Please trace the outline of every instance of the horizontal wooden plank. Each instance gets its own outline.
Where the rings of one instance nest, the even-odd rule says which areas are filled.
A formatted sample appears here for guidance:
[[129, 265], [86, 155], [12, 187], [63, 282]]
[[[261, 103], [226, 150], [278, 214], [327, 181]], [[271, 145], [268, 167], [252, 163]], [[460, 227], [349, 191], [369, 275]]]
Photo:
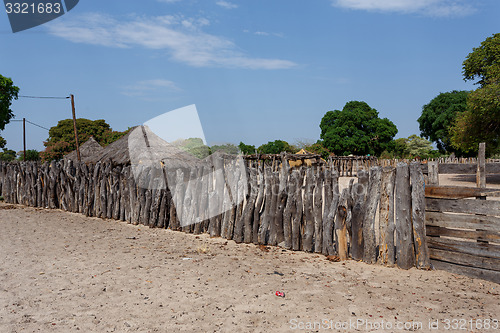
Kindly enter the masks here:
[[461, 238], [471, 240], [476, 240], [500, 243], [500, 233], [483, 230], [462, 230], [445, 228], [441, 227], [427, 226], [426, 231], [427, 236], [444, 236], [448, 237]]
[[487, 200], [465, 199], [446, 199], [426, 198], [426, 211], [434, 211], [447, 212], [460, 213], [477, 214], [491, 216], [500, 216], [500, 201]]
[[[477, 174], [477, 164], [475, 163], [468, 164], [458, 163], [441, 163], [437, 165], [439, 174]], [[486, 174], [500, 174], [500, 163], [486, 163]]]
[[500, 271], [500, 259], [488, 258], [466, 254], [449, 251], [442, 250], [438, 249], [429, 249], [430, 258], [448, 262], [467, 266], [472, 267], [485, 269], [497, 271]]
[[500, 197], [500, 189], [486, 189], [470, 187], [452, 186], [425, 186], [425, 192], [426, 198], [442, 198], [455, 199], [481, 197]]
[[438, 260], [431, 260], [432, 265], [435, 269], [466, 276], [474, 278], [477, 278], [493, 282], [500, 284], [500, 272], [491, 270], [476, 268], [460, 265]]
[[470, 215], [460, 214], [456, 214], [437, 212], [426, 212], [426, 225], [437, 227], [454, 228], [478, 229], [495, 232], [500, 232], [500, 218], [491, 216]]
[[476, 242], [470, 242], [461, 240], [444, 238], [440, 237], [432, 237], [428, 236], [427, 239], [429, 248], [441, 249], [442, 250], [453, 251], [467, 254], [485, 257], [494, 258], [500, 259], [500, 245], [484, 243]]
[[500, 163], [486, 163], [486, 174], [500, 174]]
[[438, 170], [439, 174], [475, 174], [477, 171], [477, 164], [471, 164], [451, 163], [447, 163], [445, 164], [438, 164]]

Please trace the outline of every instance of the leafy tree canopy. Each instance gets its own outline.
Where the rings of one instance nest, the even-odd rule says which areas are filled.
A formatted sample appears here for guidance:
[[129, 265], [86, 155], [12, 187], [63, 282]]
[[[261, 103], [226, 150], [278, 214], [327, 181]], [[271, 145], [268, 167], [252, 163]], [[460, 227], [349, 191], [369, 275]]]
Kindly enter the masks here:
[[436, 143], [438, 149], [442, 152], [448, 151], [451, 152], [455, 152], [456, 150], [451, 144], [451, 137], [450, 130], [454, 123], [458, 114], [467, 110], [467, 99], [469, 92], [467, 91], [450, 91], [452, 92], [441, 93], [433, 99], [427, 104], [423, 106], [421, 115], [418, 119], [420, 132], [422, 136]]
[[255, 154], [256, 150], [255, 146], [253, 145], [247, 145], [242, 142], [239, 142], [241, 143], [237, 146], [244, 155], [248, 155]]
[[0, 152], [0, 160], [3, 161], [11, 161], [15, 160], [16, 156], [16, 151], [4, 148], [3, 147], [3, 152]]
[[480, 47], [476, 48], [468, 55], [463, 63], [463, 72], [464, 80], [472, 80], [479, 79], [476, 83], [482, 86], [493, 83], [499, 83], [500, 77], [500, 33], [497, 33], [483, 41]]
[[281, 140], [274, 140], [276, 141], [269, 142], [260, 146], [257, 148], [257, 152], [261, 154], [279, 154], [282, 152], [294, 153], [296, 152], [293, 146], [291, 146], [288, 142]]
[[212, 154], [219, 151], [220, 152], [233, 155], [237, 155], [239, 152], [239, 147], [233, 144], [227, 143], [228, 144], [220, 145], [214, 145], [210, 147], [210, 150]]
[[17, 100], [18, 96], [19, 88], [13, 84], [13, 81], [9, 78], [0, 75], [0, 130], [4, 130], [6, 124], [8, 124], [10, 120], [14, 115], [10, 107], [13, 99]]
[[[40, 159], [40, 154], [37, 150], [33, 150], [26, 150], [26, 161], [39, 161]], [[24, 159], [24, 155], [22, 151], [19, 151], [17, 155], [19, 156], [18, 160], [23, 161]]]
[[320, 155], [323, 159], [327, 159], [330, 155], [333, 155], [333, 153], [323, 146], [321, 142], [318, 142], [304, 147], [303, 149], [309, 152]]
[[173, 144], [177, 146], [181, 149], [193, 155], [198, 158], [203, 159], [210, 155], [211, 152], [209, 147], [205, 145], [201, 138], [187, 138], [189, 139], [173, 141]]
[[414, 134], [406, 138], [400, 138], [395, 140], [390, 144], [391, 148], [383, 153], [383, 158], [419, 158], [423, 159], [432, 158], [439, 156], [439, 152], [432, 147], [431, 142]]
[[5, 147], [7, 142], [4, 138], [0, 136], [0, 148], [4, 148]]
[[488, 155], [500, 152], [500, 84], [496, 83], [494, 84], [489, 84], [470, 93], [468, 100], [468, 110], [458, 115], [455, 123], [451, 131], [452, 135], [451, 142], [453, 146], [466, 152], [476, 152], [478, 149], [478, 144], [482, 142], [486, 142], [486, 148]]
[[347, 102], [342, 111], [328, 111], [322, 119], [320, 125], [322, 143], [324, 147], [338, 155], [347, 155], [351, 154], [358, 155], [378, 155], [388, 147], [388, 145], [397, 133], [397, 128], [388, 118], [379, 118], [377, 111], [364, 102], [356, 101]]
[[482, 42], [480, 47], [473, 50], [467, 57], [463, 64], [463, 69], [464, 80], [472, 80], [479, 77], [478, 83], [482, 86], [469, 95], [467, 103], [468, 109], [457, 117], [456, 121], [452, 129], [452, 145], [467, 152], [475, 152], [478, 148], [478, 143], [482, 142], [486, 142], [486, 150], [488, 154], [493, 154], [500, 151], [500, 32]]
[[[46, 142], [44, 142], [46, 149], [41, 155], [44, 161], [61, 158], [66, 154], [76, 149], [76, 144], [74, 136], [73, 119], [66, 119], [58, 122], [57, 126], [51, 127], [49, 131], [49, 137]], [[126, 134], [130, 129], [123, 132], [113, 131], [110, 126], [102, 119], [93, 121], [85, 118], [80, 118], [76, 120], [79, 143], [82, 144], [88, 140], [92, 135], [96, 141], [103, 146], [105, 146], [117, 140]]]

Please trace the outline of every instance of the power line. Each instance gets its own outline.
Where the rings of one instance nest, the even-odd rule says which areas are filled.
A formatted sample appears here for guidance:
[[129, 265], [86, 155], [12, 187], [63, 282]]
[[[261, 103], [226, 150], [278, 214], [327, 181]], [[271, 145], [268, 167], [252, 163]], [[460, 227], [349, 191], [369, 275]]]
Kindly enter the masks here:
[[42, 126], [34, 123], [27, 120], [25, 121], [33, 125], [46, 130], [49, 131], [49, 129]]
[[20, 95], [17, 97], [23, 98], [40, 99], [67, 99], [71, 98], [69, 96], [65, 97], [53, 97], [37, 96], [32, 96]]
[[[30, 121], [26, 119], [25, 121], [33, 125], [41, 128], [45, 130], [49, 131], [49, 129], [37, 124]], [[21, 122], [24, 120], [11, 120], [9, 121], [17, 122]]]

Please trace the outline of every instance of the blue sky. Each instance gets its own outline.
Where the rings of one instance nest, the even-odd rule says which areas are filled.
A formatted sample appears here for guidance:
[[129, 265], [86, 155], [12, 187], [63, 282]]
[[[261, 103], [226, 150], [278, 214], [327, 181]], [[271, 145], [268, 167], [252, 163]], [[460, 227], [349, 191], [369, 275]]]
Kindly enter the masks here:
[[[75, 95], [77, 116], [92, 119], [104, 119], [116, 130], [124, 130], [165, 112], [191, 104], [196, 104], [208, 144], [245, 142], [256, 146], [279, 138], [293, 143], [297, 140], [317, 141], [320, 134], [319, 124], [326, 111], [342, 108], [349, 100], [362, 100], [394, 122], [399, 130], [397, 138], [419, 133], [417, 120], [423, 106], [441, 92], [474, 89], [473, 85], [462, 80], [462, 63], [466, 56], [486, 38], [499, 31], [500, 0], [257, 0], [80, 0], [78, 6], [64, 16], [39, 27], [12, 34], [6, 13], [0, 14], [0, 74], [12, 78], [21, 89], [20, 95], [59, 96]], [[19, 98], [12, 107], [17, 119], [25, 118], [44, 127], [56, 126], [58, 120], [71, 118], [70, 100], [46, 100]], [[17, 151], [22, 150], [22, 124], [12, 121], [0, 135], [7, 139], [8, 147]], [[27, 148], [42, 150], [48, 131], [27, 124]]]

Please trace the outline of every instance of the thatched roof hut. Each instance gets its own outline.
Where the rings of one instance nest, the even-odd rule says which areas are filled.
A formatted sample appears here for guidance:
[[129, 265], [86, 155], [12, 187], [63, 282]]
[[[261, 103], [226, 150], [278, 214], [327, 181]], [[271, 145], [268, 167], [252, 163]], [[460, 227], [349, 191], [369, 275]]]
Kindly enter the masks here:
[[100, 153], [95, 155], [92, 162], [109, 162], [122, 165], [137, 164], [161, 161], [169, 167], [189, 167], [201, 165], [202, 161], [190, 154], [165, 141], [159, 137], [146, 126], [137, 126], [129, 131], [125, 136], [105, 147]]
[[[97, 155], [105, 149], [91, 136], [85, 143], [80, 146], [80, 153], [81, 161], [85, 163], [92, 162]], [[70, 160], [77, 161], [77, 154], [76, 150], [64, 156], [64, 160]]]

